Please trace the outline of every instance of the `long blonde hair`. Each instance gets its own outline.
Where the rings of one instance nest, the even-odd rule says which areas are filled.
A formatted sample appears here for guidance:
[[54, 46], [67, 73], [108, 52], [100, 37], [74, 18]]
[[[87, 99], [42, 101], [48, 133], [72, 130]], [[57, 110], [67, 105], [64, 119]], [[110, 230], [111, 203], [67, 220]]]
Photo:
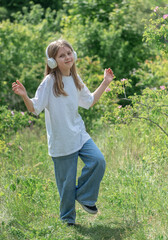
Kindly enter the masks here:
[[[68, 96], [68, 95], [64, 90], [64, 85], [62, 80], [62, 76], [61, 72], [58, 67], [51, 69], [46, 63], [45, 71], [44, 75], [47, 76], [48, 74], [52, 74], [53, 75], [55, 80], [53, 86], [53, 91], [55, 96], [59, 96], [61, 95]], [[73, 51], [73, 48], [67, 41], [60, 39], [49, 44], [48, 49], [48, 56], [49, 58], [53, 58], [55, 59], [59, 49], [61, 48], [59, 47], [65, 47], [65, 46], [69, 48]], [[74, 63], [70, 70], [71, 72], [71, 74], [74, 80], [75, 85], [78, 90], [81, 90], [83, 87], [83, 85], [79, 79], [77, 75], [76, 67], [75, 62]]]

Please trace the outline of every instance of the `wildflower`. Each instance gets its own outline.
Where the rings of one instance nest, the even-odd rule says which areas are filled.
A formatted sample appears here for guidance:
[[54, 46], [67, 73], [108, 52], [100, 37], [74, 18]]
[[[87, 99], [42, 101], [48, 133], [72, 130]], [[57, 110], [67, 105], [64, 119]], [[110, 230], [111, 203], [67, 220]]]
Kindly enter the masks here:
[[118, 107], [119, 109], [122, 108], [122, 105], [119, 105]]
[[27, 122], [30, 124], [33, 122], [30, 120]]
[[111, 91], [111, 89], [107, 87], [105, 90], [105, 92], [107, 92]]
[[120, 80], [123, 82], [127, 80], [127, 79], [124, 78]]
[[18, 149], [22, 151], [23, 151], [23, 148], [20, 146], [18, 146]]
[[158, 12], [157, 11], [159, 8], [157, 5], [154, 10], [154, 12]]
[[21, 113], [24, 117], [24, 112], [22, 112]]
[[11, 114], [14, 115], [14, 111], [11, 111]]
[[163, 15], [163, 19], [164, 19], [168, 18], [168, 14], [164, 14], [166, 15]]
[[8, 146], [12, 146], [12, 143], [8, 142], [10, 143], [7, 143]]
[[165, 90], [167, 88], [164, 86], [160, 86], [161, 91], [162, 90]]

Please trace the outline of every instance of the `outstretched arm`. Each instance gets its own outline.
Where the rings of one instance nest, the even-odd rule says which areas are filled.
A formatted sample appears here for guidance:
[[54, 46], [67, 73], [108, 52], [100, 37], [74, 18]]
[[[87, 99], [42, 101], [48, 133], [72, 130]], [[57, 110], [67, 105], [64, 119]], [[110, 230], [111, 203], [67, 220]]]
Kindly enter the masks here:
[[113, 80], [114, 76], [113, 71], [109, 68], [107, 69], [105, 69], [104, 72], [104, 79], [102, 83], [100, 85], [95, 91], [93, 94], [94, 98], [94, 100], [91, 106], [92, 107], [99, 99], [105, 90], [111, 82]]
[[17, 81], [12, 84], [12, 89], [14, 92], [16, 94], [22, 97], [23, 100], [29, 112], [33, 112], [35, 111], [33, 105], [32, 101], [30, 99], [27, 94], [25, 87], [18, 81], [20, 80], [15, 80]]

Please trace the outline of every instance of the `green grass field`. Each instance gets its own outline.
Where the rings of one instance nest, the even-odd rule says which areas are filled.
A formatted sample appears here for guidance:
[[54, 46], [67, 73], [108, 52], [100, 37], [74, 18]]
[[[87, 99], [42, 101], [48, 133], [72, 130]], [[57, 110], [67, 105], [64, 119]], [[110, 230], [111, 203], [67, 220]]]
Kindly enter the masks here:
[[[45, 130], [35, 129], [26, 129], [16, 134], [9, 142], [6, 148], [2, 148], [1, 155], [1, 188], [0, 192], [1, 204], [1, 228], [0, 239], [3, 240], [31, 239], [36, 240], [99, 240], [164, 240], [168, 239], [168, 187], [167, 189], [168, 171], [167, 158], [168, 154], [166, 137], [162, 135], [155, 129], [148, 127], [144, 124], [144, 129], [139, 122], [128, 126], [105, 128], [94, 132], [93, 138], [105, 156], [107, 163], [106, 171], [101, 185], [99, 198], [97, 204], [99, 211], [95, 217], [84, 212], [78, 203], [76, 205], [77, 216], [76, 221], [77, 227], [68, 227], [59, 221], [59, 197], [56, 186], [52, 161], [48, 154]], [[78, 171], [79, 176], [83, 164], [79, 158]]]

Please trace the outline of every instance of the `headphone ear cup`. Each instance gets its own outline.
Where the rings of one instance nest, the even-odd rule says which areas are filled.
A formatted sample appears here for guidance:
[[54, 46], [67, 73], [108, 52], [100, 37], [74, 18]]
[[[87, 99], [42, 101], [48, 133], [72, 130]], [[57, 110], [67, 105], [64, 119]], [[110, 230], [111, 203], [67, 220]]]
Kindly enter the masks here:
[[74, 56], [75, 61], [77, 61], [77, 53], [74, 51], [73, 50]]
[[57, 62], [52, 58], [48, 58], [47, 61], [48, 66], [52, 69], [56, 68], [57, 66]]
[[54, 58], [49, 58], [48, 53], [48, 51], [49, 45], [46, 50], [47, 63], [50, 68], [53, 69], [57, 67], [57, 63]]

